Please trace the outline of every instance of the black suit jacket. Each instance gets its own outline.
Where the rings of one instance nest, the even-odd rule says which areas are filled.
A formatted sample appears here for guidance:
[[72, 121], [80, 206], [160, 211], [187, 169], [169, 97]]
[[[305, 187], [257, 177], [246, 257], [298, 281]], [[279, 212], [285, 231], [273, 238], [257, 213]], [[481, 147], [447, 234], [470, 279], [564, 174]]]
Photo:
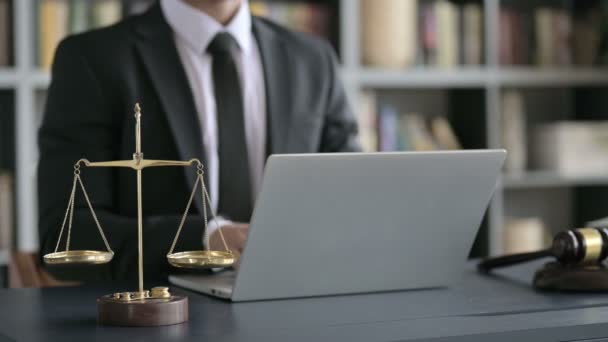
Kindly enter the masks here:
[[[69, 196], [74, 164], [80, 157], [95, 161], [130, 159], [135, 150], [133, 108], [136, 101], [142, 105], [142, 150], [146, 158], [187, 160], [194, 157], [205, 160], [200, 126], [188, 82], [175, 47], [172, 32], [163, 16], [160, 6], [156, 5], [142, 15], [126, 19], [118, 25], [66, 38], [58, 47], [52, 71], [52, 77], [42, 125], [39, 132], [40, 160], [38, 174], [39, 204], [39, 230], [41, 255], [54, 249]], [[330, 46], [323, 41], [290, 31], [263, 19], [253, 17], [252, 28], [260, 48], [266, 86], [268, 125], [267, 154], [357, 151], [356, 126], [339, 79], [335, 56]], [[113, 262], [97, 267], [61, 269], [50, 268], [51, 272], [62, 278], [89, 280], [100, 279], [134, 279], [137, 274], [136, 176], [134, 170], [118, 168], [83, 168], [82, 177], [110, 244], [116, 253]], [[144, 267], [147, 278], [167, 275], [169, 268], [165, 257], [175, 233], [195, 177], [194, 168], [147, 168], [143, 173], [144, 244]], [[70, 249], [105, 249], [81, 194], [77, 193], [75, 217]], [[175, 250], [196, 250], [202, 247], [203, 220], [200, 214], [202, 205], [198, 197]]]

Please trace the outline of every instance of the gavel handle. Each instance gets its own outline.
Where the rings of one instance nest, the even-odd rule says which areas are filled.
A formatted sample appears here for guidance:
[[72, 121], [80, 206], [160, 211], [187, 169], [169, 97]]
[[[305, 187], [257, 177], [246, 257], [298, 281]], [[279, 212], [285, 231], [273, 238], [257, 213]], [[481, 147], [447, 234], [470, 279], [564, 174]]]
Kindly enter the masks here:
[[545, 257], [553, 256], [550, 250], [542, 250], [540, 251], [532, 252], [515, 254], [503, 256], [492, 258], [488, 258], [482, 261], [478, 265], [478, 270], [481, 272], [486, 273], [495, 268], [504, 267], [525, 262]]

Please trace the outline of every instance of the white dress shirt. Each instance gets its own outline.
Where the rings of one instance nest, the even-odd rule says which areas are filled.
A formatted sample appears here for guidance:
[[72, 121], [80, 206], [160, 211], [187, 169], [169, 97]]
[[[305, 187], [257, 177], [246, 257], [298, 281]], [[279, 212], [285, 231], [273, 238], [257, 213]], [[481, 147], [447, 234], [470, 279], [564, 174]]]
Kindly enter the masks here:
[[[212, 209], [217, 212], [219, 188], [219, 167], [217, 113], [213, 84], [212, 67], [212, 56], [205, 50], [218, 33], [227, 32], [234, 37], [240, 48], [240, 53], [236, 56], [243, 97], [245, 131], [249, 161], [253, 199], [257, 195], [261, 181], [266, 154], [266, 115], [265, 86], [261, 59], [257, 43], [252, 31], [251, 16], [247, 0], [243, 1], [237, 13], [227, 25], [223, 25], [205, 13], [179, 0], [161, 0], [160, 4], [164, 15], [173, 32], [178, 54], [184, 67], [193, 96], [201, 127], [204, 149], [206, 153], [206, 171], [208, 175]], [[216, 222], [210, 222], [205, 240], [206, 246], [208, 237], [217, 227]], [[223, 218], [218, 218], [217, 223], [224, 225], [231, 222]]]

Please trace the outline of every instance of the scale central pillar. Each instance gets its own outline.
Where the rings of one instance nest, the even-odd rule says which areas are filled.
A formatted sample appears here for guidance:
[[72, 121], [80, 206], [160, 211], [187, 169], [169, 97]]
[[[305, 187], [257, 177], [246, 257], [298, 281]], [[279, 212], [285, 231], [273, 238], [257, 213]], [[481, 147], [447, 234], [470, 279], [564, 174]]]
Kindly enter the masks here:
[[[136, 172], [137, 174], [137, 193], [138, 233], [138, 289], [142, 296], [144, 291], [143, 286], [143, 225], [142, 180], [142, 171], [139, 167]], [[135, 104], [135, 114], [136, 124], [135, 126], [136, 150], [133, 156], [136, 165], [141, 165], [141, 161], [143, 160], [143, 154], [141, 151], [141, 110], [139, 104]]]

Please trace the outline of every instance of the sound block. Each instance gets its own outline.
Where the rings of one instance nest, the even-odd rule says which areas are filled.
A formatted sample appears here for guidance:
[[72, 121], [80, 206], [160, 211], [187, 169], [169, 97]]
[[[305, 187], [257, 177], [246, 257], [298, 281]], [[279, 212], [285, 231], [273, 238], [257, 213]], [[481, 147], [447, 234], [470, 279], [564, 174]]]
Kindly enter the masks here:
[[533, 284], [537, 288], [543, 290], [569, 291], [588, 292], [595, 292], [608, 291], [608, 269], [601, 265], [575, 266], [565, 266], [555, 262], [550, 262], [545, 265], [535, 273]]
[[97, 299], [98, 312], [98, 323], [105, 325], [128, 326], [157, 326], [170, 325], [182, 323], [188, 321], [188, 301], [187, 297], [173, 295], [168, 298], [148, 298], [140, 300], [135, 300], [127, 302], [117, 300], [111, 295], [101, 297]]

